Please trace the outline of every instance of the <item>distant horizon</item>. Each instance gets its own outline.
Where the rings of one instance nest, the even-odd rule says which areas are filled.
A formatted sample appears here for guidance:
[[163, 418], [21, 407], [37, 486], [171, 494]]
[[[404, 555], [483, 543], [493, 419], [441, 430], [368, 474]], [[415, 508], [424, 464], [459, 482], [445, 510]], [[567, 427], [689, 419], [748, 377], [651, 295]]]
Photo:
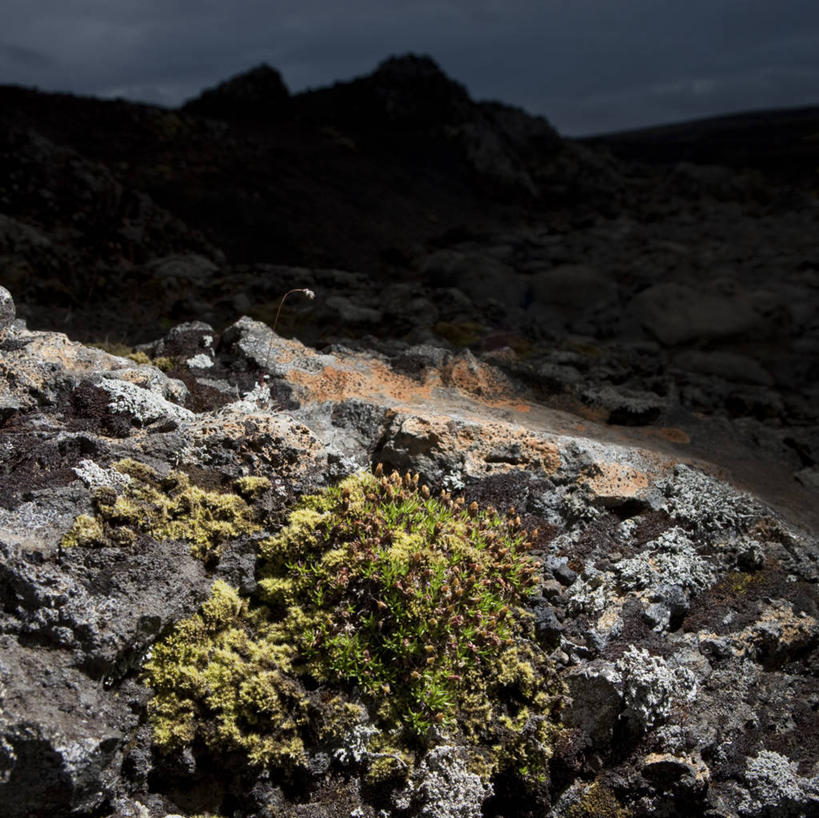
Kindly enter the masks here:
[[[683, 125], [755, 114], [774, 112], [806, 110], [819, 107], [819, 93], [816, 102], [775, 105], [753, 108], [740, 108], [695, 115], [688, 118], [644, 122], [608, 130], [578, 133], [567, 133], [546, 113], [533, 111], [519, 104], [495, 97], [480, 98], [475, 96], [464, 83], [444, 71], [448, 78], [465, 86], [474, 103], [498, 103], [518, 108], [531, 116], [544, 118], [557, 130], [561, 137], [572, 139], [586, 139]], [[287, 84], [287, 78], [276, 66], [264, 61], [258, 62], [204, 86], [174, 103], [153, 99], [102, 93], [84, 93], [69, 89], [45, 88], [33, 84], [0, 82], [0, 86], [17, 87], [46, 94], [67, 95], [104, 101], [117, 101], [162, 108], [168, 110], [179, 110], [183, 105], [225, 82], [245, 74], [263, 65], [278, 71], [291, 96], [297, 96], [301, 94], [350, 82], [373, 73], [382, 61], [381, 59], [371, 70], [348, 77], [330, 80], [326, 84], [308, 86], [294, 90]], [[403, 55], [388, 55], [384, 60]]]
[[429, 54], [447, 75], [465, 86], [474, 100], [499, 100], [545, 118], [565, 137], [584, 137], [745, 112], [819, 105], [819, 4], [814, 0], [690, 0], [683, 3], [659, 3], [655, 0], [416, 0], [413, 4], [353, 0], [341, 5], [322, 0], [282, 0], [272, 5], [259, 0], [235, 0], [230, 4], [192, 0], [111, 0], [39, 1], [33, 14], [29, 0], [5, 0], [0, 7], [0, 83], [175, 107], [209, 87], [264, 61], [279, 70], [293, 94], [370, 73], [386, 54]]

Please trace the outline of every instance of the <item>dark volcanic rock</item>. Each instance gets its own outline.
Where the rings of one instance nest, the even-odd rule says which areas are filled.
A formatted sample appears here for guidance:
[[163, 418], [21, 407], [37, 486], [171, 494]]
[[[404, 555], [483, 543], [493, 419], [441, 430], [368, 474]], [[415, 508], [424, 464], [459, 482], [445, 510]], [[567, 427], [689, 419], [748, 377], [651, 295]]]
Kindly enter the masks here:
[[307, 92], [298, 97], [298, 107], [303, 116], [320, 121], [346, 126], [365, 133], [387, 129], [399, 132], [437, 132], [448, 124], [456, 124], [469, 118], [474, 106], [464, 86], [447, 77], [432, 59], [426, 56], [406, 55], [387, 59], [370, 75], [347, 83], [339, 83], [330, 88]]
[[[427, 57], [389, 59], [369, 76], [291, 97], [276, 70], [262, 66], [202, 94], [179, 111], [0, 87], [0, 791], [2, 815], [159, 818], [169, 815], [548, 816], [619, 815], [808, 816], [817, 810], [819, 631], [816, 488], [819, 484], [819, 208], [804, 179], [760, 166], [742, 170], [700, 164], [615, 158], [604, 146], [561, 139], [545, 120], [499, 103], [476, 102]], [[195, 744], [160, 755], [148, 715], [156, 705], [141, 668], [160, 640], [199, 609], [218, 579], [237, 589], [229, 610], [238, 616], [262, 593], [257, 557], [301, 497], [373, 464], [418, 474], [433, 492], [496, 508], [530, 537], [535, 578], [523, 614], [561, 706], [544, 718], [519, 707], [532, 681], [523, 662], [504, 669], [497, 687], [508, 700], [503, 740], [518, 743], [500, 768], [475, 755], [475, 740], [442, 721], [410, 752], [397, 752], [383, 732], [382, 699], [324, 678], [294, 680], [310, 716], [327, 720], [304, 734], [305, 755], [288, 770]], [[338, 695], [355, 698], [355, 712], [331, 712]], [[483, 611], [463, 610], [456, 640]], [[105, 351], [69, 339], [108, 340]], [[270, 674], [290, 674], [266, 653]], [[283, 295], [293, 289], [315, 291], [315, 299]]]
[[562, 149], [561, 139], [543, 118], [530, 116], [521, 110], [498, 104], [477, 104], [472, 101], [465, 88], [445, 75], [433, 60], [426, 56], [406, 55], [385, 60], [371, 75], [329, 88], [306, 92], [294, 98], [294, 105], [300, 116], [308, 122], [336, 128], [353, 136], [378, 154], [386, 150], [397, 150], [408, 159], [424, 151], [426, 164], [455, 163], [472, 172], [478, 180], [508, 194], [539, 196], [539, 191], [531, 170]]
[[265, 63], [222, 83], [212, 89], [205, 90], [198, 97], [187, 102], [182, 106], [182, 110], [192, 114], [230, 121], [236, 120], [263, 123], [274, 123], [288, 116], [289, 108], [289, 92], [278, 71]]
[[[817, 802], [815, 701], [819, 619], [815, 538], [788, 525], [762, 502], [693, 467], [632, 442], [607, 440], [611, 425], [593, 425], [583, 437], [562, 413], [531, 402], [515, 407], [507, 399], [525, 387], [474, 356], [427, 345], [374, 352], [339, 346], [321, 352], [274, 334], [263, 324], [244, 317], [219, 338], [204, 322], [179, 325], [145, 349], [139, 363], [85, 348], [60, 336], [11, 325], [2, 341], [5, 371], [17, 403], [0, 428], [0, 643], [0, 798], [9, 816], [160, 816], [209, 812], [331, 814], [334, 803], [365, 816], [387, 808], [408, 816], [480, 814], [529, 815], [533, 804], [551, 816], [574, 815], [581, 808], [629, 809], [637, 817], [667, 813], [682, 797], [694, 812], [719, 807], [726, 815], [810, 814]], [[153, 750], [142, 664], [173, 624], [197, 611], [218, 578], [253, 600], [258, 543], [279, 528], [298, 496], [374, 462], [418, 472], [436, 488], [465, 493], [466, 501], [508, 510], [532, 536], [539, 580], [529, 601], [533, 636], [566, 685], [541, 789], [513, 794], [509, 770], [477, 774], [465, 764], [472, 745], [461, 735], [434, 730], [413, 761], [375, 781], [383, 763], [377, 718], [355, 724], [332, 744], [314, 736], [298, 775], [190, 747], [165, 757]], [[231, 537], [204, 562], [197, 557], [193, 520], [200, 497], [229, 495], [245, 484], [256, 528]], [[188, 484], [200, 491], [176, 507], [176, 537], [146, 526], [162, 495], [133, 492], [143, 479], [172, 498]], [[169, 356], [186, 387], [152, 367], [147, 354]], [[334, 701], [329, 681], [309, 696], [315, 709]], [[520, 728], [520, 741], [535, 742], [535, 722]], [[121, 414], [129, 421], [112, 437], [110, 419]], [[95, 401], [59, 400], [92, 389]], [[132, 518], [138, 497], [150, 496], [150, 505]], [[286, 396], [287, 410], [273, 404], [272, 395]], [[259, 485], [240, 481], [253, 474], [267, 478]], [[195, 411], [178, 405], [197, 396]]]

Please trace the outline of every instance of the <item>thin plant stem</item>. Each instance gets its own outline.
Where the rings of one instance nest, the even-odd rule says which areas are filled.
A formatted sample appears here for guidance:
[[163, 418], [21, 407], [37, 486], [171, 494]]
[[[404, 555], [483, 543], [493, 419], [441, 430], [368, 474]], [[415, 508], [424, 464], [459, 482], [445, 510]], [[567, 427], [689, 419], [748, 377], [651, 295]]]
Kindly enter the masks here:
[[274, 320], [270, 339], [264, 361], [264, 368], [260, 380], [260, 385], [264, 385], [264, 380], [265, 374], [269, 374], [269, 366], [270, 354], [272, 349], [273, 335], [275, 334], [281, 310], [285, 300], [290, 294], [299, 292], [304, 294], [308, 298], [312, 300], [315, 296], [315, 292], [307, 288], [295, 288], [286, 292], [280, 300]]

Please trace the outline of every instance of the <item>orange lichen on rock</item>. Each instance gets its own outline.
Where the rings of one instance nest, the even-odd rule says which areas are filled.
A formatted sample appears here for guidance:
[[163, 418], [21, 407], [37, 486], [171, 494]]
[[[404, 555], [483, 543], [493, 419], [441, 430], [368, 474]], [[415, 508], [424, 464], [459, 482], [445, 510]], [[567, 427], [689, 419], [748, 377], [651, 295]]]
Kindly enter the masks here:
[[596, 464], [595, 473], [585, 476], [585, 482], [592, 492], [603, 501], [621, 501], [631, 499], [638, 499], [644, 496], [651, 485], [651, 480], [645, 472], [627, 464], [612, 462], [602, 462]]
[[[426, 368], [418, 378], [397, 372], [381, 361], [369, 356], [350, 356], [345, 363], [338, 360], [315, 369], [294, 366], [286, 370], [285, 380], [296, 388], [294, 397], [302, 403], [345, 400], [351, 398], [418, 405], [446, 396], [453, 398], [463, 396], [488, 406], [513, 407], [510, 398], [516, 391], [502, 372], [470, 356], [460, 355], [448, 361], [441, 367]], [[513, 405], [519, 411], [527, 411], [529, 405], [517, 398]], [[279, 363], [295, 358], [296, 353], [292, 351], [290, 356], [279, 358]], [[305, 347], [299, 354], [310, 354]]]

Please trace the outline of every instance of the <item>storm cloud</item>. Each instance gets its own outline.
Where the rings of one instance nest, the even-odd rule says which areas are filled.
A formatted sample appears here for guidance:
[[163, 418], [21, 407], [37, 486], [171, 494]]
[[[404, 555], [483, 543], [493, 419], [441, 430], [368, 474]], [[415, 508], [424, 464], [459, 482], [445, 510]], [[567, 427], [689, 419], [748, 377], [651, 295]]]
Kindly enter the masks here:
[[272, 3], [262, 0], [44, 0], [5, 0], [0, 15], [0, 82], [107, 97], [116, 96], [174, 106], [207, 87], [264, 61], [279, 69], [292, 92], [367, 73], [389, 55], [410, 52], [429, 54], [477, 99], [497, 99], [545, 116], [564, 134], [593, 133], [749, 109], [819, 104], [819, 5], [813, 0], [524, 0], [416, 0], [412, 2], [300, 0]]

